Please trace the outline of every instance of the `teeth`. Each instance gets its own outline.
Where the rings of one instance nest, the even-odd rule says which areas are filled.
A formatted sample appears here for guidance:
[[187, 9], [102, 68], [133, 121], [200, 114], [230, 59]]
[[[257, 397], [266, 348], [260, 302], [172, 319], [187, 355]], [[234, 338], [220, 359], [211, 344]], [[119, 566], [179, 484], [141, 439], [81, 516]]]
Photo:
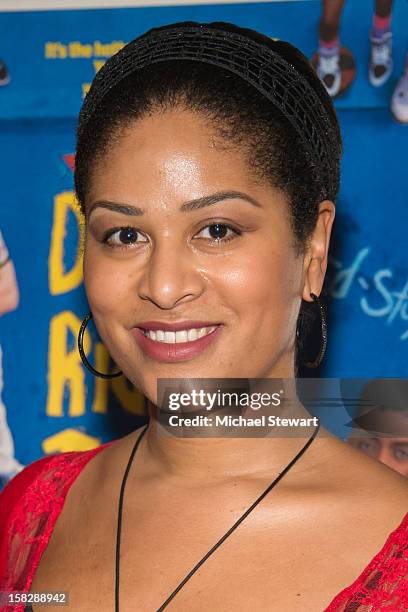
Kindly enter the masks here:
[[175, 335], [175, 340], [177, 343], [180, 342], [184, 342], [188, 341], [188, 332], [185, 330], [180, 330], [182, 331], [177, 331]]
[[198, 333], [196, 328], [195, 328], [188, 330], [188, 341], [192, 341], [197, 339], [198, 337]]
[[[175, 343], [176, 341], [176, 336], [175, 332], [164, 331], [164, 342], [167, 343]], [[155, 337], [151, 339], [155, 340]]]
[[211, 327], [195, 328], [187, 330], [182, 330], [175, 332], [160, 330], [144, 330], [143, 333], [152, 340], [167, 343], [180, 343], [197, 340], [197, 339], [209, 334], [216, 329], [216, 325]]

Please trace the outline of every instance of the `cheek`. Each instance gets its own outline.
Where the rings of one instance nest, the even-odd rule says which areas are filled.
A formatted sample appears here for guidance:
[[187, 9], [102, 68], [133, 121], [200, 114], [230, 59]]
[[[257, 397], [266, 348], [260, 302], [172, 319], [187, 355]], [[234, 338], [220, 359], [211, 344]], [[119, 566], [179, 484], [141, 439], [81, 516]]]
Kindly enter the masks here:
[[268, 244], [270, 240], [264, 245], [258, 244], [258, 248], [251, 248], [233, 256], [233, 261], [228, 257], [218, 261], [213, 276], [216, 280], [219, 291], [226, 303], [236, 311], [240, 317], [248, 321], [252, 320], [256, 327], [284, 326], [290, 318], [289, 324], [293, 325], [293, 316], [297, 316], [297, 309], [299, 305], [299, 291], [301, 276], [301, 265], [295, 261], [293, 254], [289, 249], [281, 248]]
[[112, 315], [120, 310], [121, 305], [126, 304], [130, 288], [126, 266], [122, 266], [118, 267], [117, 263], [108, 257], [103, 257], [91, 247], [85, 249], [84, 258], [84, 281], [85, 289], [89, 304], [95, 316], [95, 317]]

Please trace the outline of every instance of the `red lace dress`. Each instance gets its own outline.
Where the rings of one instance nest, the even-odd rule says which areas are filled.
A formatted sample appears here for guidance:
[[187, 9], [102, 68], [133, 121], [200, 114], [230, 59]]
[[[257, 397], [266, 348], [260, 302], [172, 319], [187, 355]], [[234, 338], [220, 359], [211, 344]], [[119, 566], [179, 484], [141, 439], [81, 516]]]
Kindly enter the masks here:
[[[96, 454], [114, 442], [109, 442], [89, 451], [73, 451], [45, 457], [34, 462], [17, 475], [4, 489], [0, 494], [0, 591], [10, 591], [29, 592], [33, 577], [63, 506], [65, 498], [71, 485], [84, 467]], [[338, 594], [329, 605], [324, 612], [408, 611], [408, 512], [399, 527], [390, 534], [383, 547], [372, 560], [356, 581]], [[2, 612], [24, 612], [24, 604], [15, 606], [0, 606]]]

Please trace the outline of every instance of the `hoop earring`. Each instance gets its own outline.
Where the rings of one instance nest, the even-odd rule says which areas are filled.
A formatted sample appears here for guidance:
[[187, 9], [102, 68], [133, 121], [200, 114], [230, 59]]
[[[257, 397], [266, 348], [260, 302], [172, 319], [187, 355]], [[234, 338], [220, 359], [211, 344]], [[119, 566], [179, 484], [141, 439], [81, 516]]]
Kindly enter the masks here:
[[306, 362], [305, 366], [309, 368], [317, 368], [321, 363], [323, 359], [326, 350], [327, 342], [327, 324], [325, 311], [323, 306], [318, 296], [314, 293], [310, 293], [310, 295], [313, 299], [314, 303], [317, 304], [319, 310], [321, 321], [321, 330], [322, 340], [319, 352], [315, 360], [311, 362]]
[[94, 375], [105, 379], [109, 379], [117, 377], [123, 374], [121, 371], [115, 373], [109, 374], [105, 374], [98, 371], [89, 363], [85, 354], [83, 347], [83, 338], [86, 327], [88, 323], [92, 318], [92, 312], [89, 312], [86, 316], [82, 322], [78, 335], [78, 350], [82, 361], [86, 368]]

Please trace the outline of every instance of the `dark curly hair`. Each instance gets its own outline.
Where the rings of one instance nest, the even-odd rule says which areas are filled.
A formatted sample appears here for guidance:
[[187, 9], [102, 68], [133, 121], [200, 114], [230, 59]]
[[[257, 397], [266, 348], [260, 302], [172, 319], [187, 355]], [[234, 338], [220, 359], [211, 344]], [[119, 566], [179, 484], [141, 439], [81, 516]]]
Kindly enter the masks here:
[[[182, 59], [173, 59], [147, 65], [124, 77], [106, 93], [90, 116], [80, 118], [77, 133], [75, 176], [75, 187], [78, 200], [86, 218], [86, 201], [93, 169], [123, 128], [152, 113], [180, 108], [199, 113], [224, 141], [227, 147], [240, 148], [247, 157], [249, 167], [255, 176], [283, 190], [287, 197], [294, 240], [293, 245], [298, 256], [304, 252], [317, 221], [319, 203], [327, 197], [327, 186], [322, 183], [298, 133], [288, 119], [264, 95], [238, 75], [224, 68], [207, 63]], [[336, 145], [331, 151], [332, 163], [338, 177], [342, 147], [340, 129], [331, 99], [305, 56], [288, 42], [273, 40], [255, 31], [226, 23], [207, 24], [224, 31], [238, 33], [272, 49], [287, 61], [306, 80], [317, 95], [328, 117]], [[301, 309], [297, 328], [306, 329], [310, 324], [311, 304], [305, 303]], [[150, 30], [154, 32], [182, 25], [191, 25], [191, 21]], [[298, 336], [297, 350], [301, 348], [306, 334], [302, 333]], [[335, 193], [331, 199], [335, 200], [339, 187], [338, 178]], [[105, 78], [109, 79], [109, 69]]]

